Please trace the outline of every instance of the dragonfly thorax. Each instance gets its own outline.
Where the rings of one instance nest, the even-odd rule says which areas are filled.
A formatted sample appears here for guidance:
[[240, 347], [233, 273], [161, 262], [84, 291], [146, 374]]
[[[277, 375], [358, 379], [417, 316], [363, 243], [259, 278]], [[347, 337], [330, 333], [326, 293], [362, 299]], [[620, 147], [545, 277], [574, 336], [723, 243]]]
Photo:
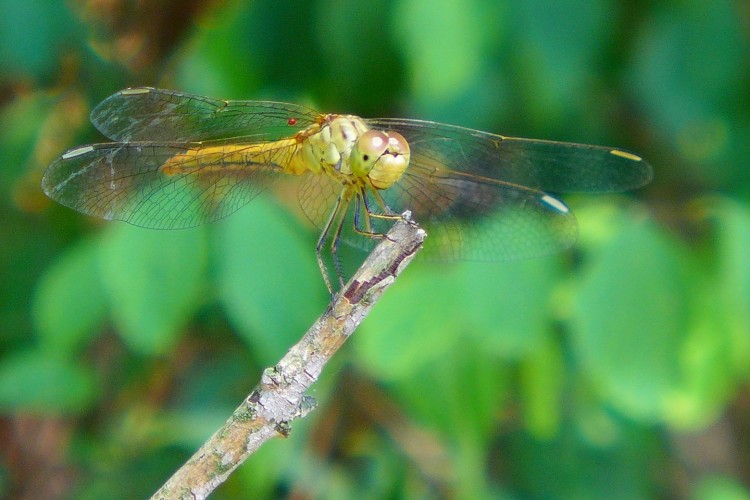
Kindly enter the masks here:
[[335, 175], [343, 184], [365, 180], [376, 189], [386, 189], [395, 183], [402, 175], [409, 163], [409, 146], [405, 139], [397, 132], [383, 132], [369, 129], [360, 117], [350, 115], [326, 115], [322, 123], [308, 130], [297, 152], [297, 159], [309, 170], [315, 173], [324, 172]]

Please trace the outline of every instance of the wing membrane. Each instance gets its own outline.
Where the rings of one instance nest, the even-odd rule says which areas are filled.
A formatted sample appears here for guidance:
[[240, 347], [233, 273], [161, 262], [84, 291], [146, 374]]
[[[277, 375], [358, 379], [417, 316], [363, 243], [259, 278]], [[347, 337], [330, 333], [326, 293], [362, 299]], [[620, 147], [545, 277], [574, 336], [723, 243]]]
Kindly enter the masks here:
[[[432, 149], [425, 152], [413, 147], [410, 165], [403, 177], [394, 186], [380, 192], [391, 212], [399, 214], [407, 209], [411, 211], [414, 219], [427, 230], [429, 237], [425, 244], [423, 255], [432, 260], [506, 261], [546, 255], [571, 246], [577, 238], [577, 222], [564, 203], [543, 192], [508, 183], [449, 170], [436, 163]], [[307, 174], [299, 191], [300, 203], [306, 215], [321, 230], [326, 223], [342, 186], [331, 177]], [[353, 211], [358, 200], [353, 199], [342, 228], [341, 240], [352, 246], [369, 250], [377, 241], [355, 233]], [[373, 232], [386, 233], [393, 221], [387, 219], [371, 218]], [[378, 209], [377, 200], [368, 192], [368, 207]], [[360, 204], [360, 213], [363, 218], [364, 207]]]
[[[233, 146], [232, 153], [221, 153], [221, 144], [197, 143], [190, 144], [144, 143], [135, 142], [100, 144], [78, 148], [65, 153], [48, 168], [42, 180], [42, 188], [49, 197], [66, 206], [92, 216], [125, 221], [143, 227], [166, 229], [184, 228], [223, 218], [245, 205], [277, 178], [282, 169], [273, 159], [273, 151], [263, 153], [263, 162], [255, 163], [246, 155], [240, 163], [241, 148]], [[279, 164], [286, 151], [279, 149]]]
[[652, 179], [652, 170], [649, 164], [635, 155], [626, 151], [607, 147], [507, 137], [455, 126], [425, 121], [386, 118], [368, 120], [368, 124], [378, 129], [399, 131], [407, 140], [413, 151], [419, 151], [425, 159], [442, 164], [447, 169], [549, 192], [609, 192], [633, 189], [647, 184]]
[[266, 138], [275, 139], [287, 137], [315, 122], [318, 113], [302, 105], [269, 101], [235, 101], [218, 99], [168, 90], [143, 87], [117, 92], [100, 103], [91, 113], [91, 121], [103, 134], [113, 140], [121, 142], [149, 141], [166, 142], [188, 142], [220, 139], [263, 134]]
[[496, 180], [467, 175], [454, 171], [435, 171], [420, 153], [412, 151], [412, 164], [399, 182], [383, 194], [390, 208], [397, 213], [407, 209], [412, 211], [414, 219], [424, 226], [430, 236], [425, 245], [425, 254], [428, 258], [438, 260], [506, 261], [547, 255], [571, 246], [577, 239], [577, 224], [575, 218], [563, 202], [543, 192]]
[[[320, 122], [321, 114], [303, 106], [269, 101], [228, 101], [167, 90], [138, 88], [120, 91], [94, 108], [90, 119], [101, 132], [118, 142], [86, 146], [66, 152], [49, 167], [41, 184], [46, 194], [64, 205], [90, 215], [152, 228], [183, 228], [218, 219], [238, 210], [279, 177], [303, 136], [294, 136], [298, 131]], [[399, 131], [408, 141], [411, 149], [410, 166], [396, 184], [380, 192], [390, 212], [399, 213], [408, 209], [430, 234], [424, 253], [430, 258], [444, 260], [508, 260], [545, 255], [572, 245], [577, 237], [577, 222], [564, 203], [548, 193], [621, 191], [645, 185], [652, 177], [651, 167], [636, 155], [622, 150], [597, 146], [507, 137], [428, 121], [383, 118], [364, 121], [374, 129]], [[298, 198], [306, 215], [318, 226], [323, 228], [343, 186], [333, 177], [312, 170], [304, 174]], [[359, 213], [359, 228], [386, 233], [392, 220], [366, 217], [366, 210], [380, 208], [378, 196], [370, 190], [353, 199], [345, 218], [341, 240], [358, 247], [369, 248], [374, 241], [354, 231], [354, 213]]]

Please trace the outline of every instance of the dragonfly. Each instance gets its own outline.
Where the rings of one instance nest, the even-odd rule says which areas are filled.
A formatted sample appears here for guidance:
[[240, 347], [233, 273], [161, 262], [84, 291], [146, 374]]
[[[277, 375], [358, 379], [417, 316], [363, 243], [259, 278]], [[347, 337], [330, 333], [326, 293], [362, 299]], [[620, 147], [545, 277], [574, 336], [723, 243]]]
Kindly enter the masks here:
[[303, 212], [321, 232], [316, 245], [317, 260], [327, 288], [333, 294], [331, 275], [323, 254], [328, 243], [339, 286], [345, 285], [338, 253], [341, 242], [366, 249], [385, 234], [394, 220], [407, 209], [429, 235], [422, 253], [434, 260], [502, 261], [543, 256], [571, 247], [578, 237], [576, 218], [557, 194], [572, 192], [611, 192], [636, 189], [652, 179], [652, 167], [638, 155], [620, 148], [510, 137], [436, 122], [397, 118], [362, 118], [354, 115], [321, 113], [302, 105], [274, 101], [224, 100], [164, 89], [142, 87], [124, 89], [103, 100], [91, 113], [92, 124], [113, 142], [87, 145], [68, 150], [50, 165], [43, 176], [42, 189], [52, 199], [83, 214], [149, 228], [168, 229], [186, 228], [223, 218], [238, 210], [283, 177], [298, 181], [298, 199]]

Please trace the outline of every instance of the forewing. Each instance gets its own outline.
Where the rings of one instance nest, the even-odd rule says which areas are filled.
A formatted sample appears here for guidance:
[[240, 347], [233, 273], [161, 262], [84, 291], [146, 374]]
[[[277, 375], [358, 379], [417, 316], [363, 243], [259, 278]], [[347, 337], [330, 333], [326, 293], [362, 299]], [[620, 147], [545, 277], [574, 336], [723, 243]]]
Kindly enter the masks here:
[[269, 139], [277, 139], [290, 136], [315, 122], [318, 113], [304, 106], [294, 104], [268, 101], [238, 101], [224, 100], [168, 90], [143, 87], [121, 90], [103, 101], [91, 112], [91, 121], [103, 134], [113, 140], [123, 142], [139, 141], [190, 142], [247, 136], [262, 135]]
[[[225, 217], [246, 204], [279, 176], [280, 166], [268, 161], [269, 153], [264, 154], [265, 163], [257, 163], [247, 160], [241, 164], [221, 161], [214, 149], [211, 158], [203, 158], [200, 153], [210, 147], [206, 144], [191, 144], [141, 143], [135, 142], [100, 144], [81, 147], [68, 151], [48, 167], [42, 181], [42, 188], [48, 196], [62, 204], [85, 214], [106, 219], [122, 220], [138, 226], [163, 229], [186, 228]], [[238, 153], [235, 147], [232, 158], [237, 158]]]
[[611, 192], [637, 188], [649, 182], [653, 174], [649, 164], [634, 154], [615, 148], [539, 140], [512, 138], [460, 127], [425, 121], [386, 118], [367, 120], [369, 125], [377, 129], [398, 131], [407, 139], [413, 152], [417, 152], [424, 158], [440, 162], [447, 169], [518, 185], [546, 192]]

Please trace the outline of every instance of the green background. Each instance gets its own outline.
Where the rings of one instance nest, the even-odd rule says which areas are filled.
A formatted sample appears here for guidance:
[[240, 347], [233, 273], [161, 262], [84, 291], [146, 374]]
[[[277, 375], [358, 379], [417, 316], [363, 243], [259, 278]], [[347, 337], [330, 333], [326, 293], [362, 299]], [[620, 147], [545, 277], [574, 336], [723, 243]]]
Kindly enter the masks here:
[[614, 0], [375, 0], [257, 1], [0, 1], [0, 496], [134, 498], [149, 495], [217, 428], [258, 381], [263, 367], [273, 364], [325, 308], [328, 298], [313, 255], [317, 233], [286, 208], [296, 202], [264, 196], [223, 222], [184, 231], [153, 231], [88, 218], [48, 201], [38, 187], [45, 166], [71, 146], [104, 140], [87, 121], [90, 109], [109, 94], [127, 86], [152, 85], [232, 99], [274, 99], [308, 104], [322, 111], [429, 119], [516, 136], [610, 145], [638, 152], [654, 165], [655, 181], [634, 193], [567, 197], [579, 220], [581, 239], [576, 249], [550, 258], [510, 263], [414, 263], [368, 317], [313, 390], [320, 408], [293, 428], [290, 439], [271, 441], [221, 486], [214, 497], [413, 498], [750, 498], [750, 198], [750, 11], [744, 2], [692, 0], [654, 2]]

